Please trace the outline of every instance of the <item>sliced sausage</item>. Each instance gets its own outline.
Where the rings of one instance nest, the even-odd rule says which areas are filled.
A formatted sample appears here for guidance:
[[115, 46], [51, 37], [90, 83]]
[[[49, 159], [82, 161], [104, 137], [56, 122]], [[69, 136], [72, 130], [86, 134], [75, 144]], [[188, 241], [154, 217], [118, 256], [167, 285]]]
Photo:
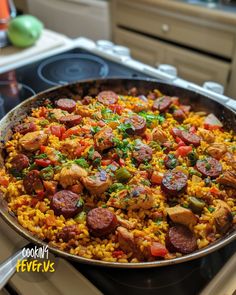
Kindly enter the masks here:
[[77, 194], [71, 191], [67, 190], [61, 190], [52, 196], [52, 197], [50, 205], [51, 209], [54, 210], [55, 215], [62, 215], [66, 218], [72, 218], [82, 210], [82, 208], [81, 204], [83, 203], [81, 197]]
[[19, 132], [20, 134], [25, 135], [26, 133], [36, 131], [36, 129], [37, 129], [35, 124], [32, 122], [28, 122], [30, 123], [23, 123], [15, 127], [14, 130], [15, 132]]
[[173, 129], [172, 127], [171, 134], [175, 137], [180, 137], [182, 133], [182, 132], [183, 131], [178, 128], [174, 127]]
[[170, 170], [172, 171], [167, 171], [164, 175], [163, 179], [162, 180], [161, 186], [164, 192], [171, 195], [175, 195], [178, 193], [183, 191], [186, 187], [188, 178], [186, 174], [179, 170]]
[[131, 127], [127, 128], [126, 131], [128, 134], [133, 135], [141, 135], [145, 132], [146, 128], [146, 120], [142, 117], [138, 115], [133, 115], [126, 119], [124, 123], [126, 124], [130, 124]]
[[44, 190], [43, 184], [40, 178], [40, 172], [37, 170], [32, 170], [24, 177], [23, 181], [23, 185], [26, 192], [26, 193], [31, 194], [33, 194]]
[[87, 225], [91, 234], [91, 235], [95, 236], [100, 237], [106, 236], [113, 232], [117, 226], [118, 223], [116, 215], [107, 209], [98, 207], [100, 208], [95, 208], [89, 211], [87, 215]]
[[35, 151], [39, 149], [40, 147], [40, 146], [44, 145], [47, 139], [48, 135], [46, 134], [42, 131], [33, 131], [35, 132], [30, 132], [26, 134], [21, 138], [19, 140], [20, 145], [26, 150], [29, 151]]
[[107, 174], [105, 170], [101, 170], [94, 175], [86, 177], [82, 177], [82, 182], [86, 189], [93, 195], [99, 195], [103, 193], [108, 189], [112, 182], [111, 178], [109, 174]]
[[21, 172], [21, 171], [29, 166], [29, 159], [26, 155], [22, 154], [19, 154], [14, 157], [13, 158], [11, 162], [12, 168], [11, 166], [11, 170], [15, 171], [16, 172]]
[[116, 103], [118, 99], [118, 95], [115, 92], [111, 91], [103, 91], [99, 93], [97, 97], [97, 100], [101, 103], [105, 105], [109, 105], [114, 104]]
[[85, 96], [82, 100], [82, 104], [85, 105], [89, 105], [92, 101], [93, 98], [90, 96]]
[[186, 118], [185, 112], [181, 109], [176, 109], [175, 111], [174, 109], [173, 115], [174, 119], [179, 122], [182, 123]]
[[63, 116], [59, 119], [60, 123], [64, 124], [69, 128], [70, 128], [77, 125], [82, 121], [82, 117], [79, 115], [66, 115], [68, 116]]
[[152, 158], [152, 150], [148, 145], [141, 143], [139, 144], [138, 144], [134, 147], [133, 156], [135, 160], [139, 163], [146, 162], [150, 161]]
[[183, 225], [178, 224], [170, 228], [168, 234], [166, 238], [166, 246], [170, 252], [179, 252], [183, 254], [188, 254], [194, 252], [197, 248], [197, 240], [195, 236], [190, 229]]
[[68, 241], [75, 238], [78, 232], [77, 231], [77, 227], [74, 223], [73, 225], [66, 226], [65, 225], [62, 229], [57, 235], [58, 240], [59, 239], [61, 239], [65, 242], [69, 242]]
[[180, 135], [179, 136], [185, 143], [189, 145], [190, 144], [192, 144], [197, 147], [198, 146], [200, 145], [201, 138], [196, 134], [185, 131], [182, 131]]
[[69, 112], [70, 113], [71, 113], [75, 110], [76, 106], [76, 103], [73, 99], [64, 98], [57, 100], [55, 103], [56, 107]]
[[96, 149], [98, 149], [99, 152], [101, 152], [114, 146], [114, 141], [113, 143], [114, 136], [112, 128], [108, 127], [104, 127], [94, 135], [94, 141]]
[[217, 177], [222, 173], [222, 166], [220, 162], [214, 158], [210, 157], [206, 157], [205, 159], [198, 160], [196, 164], [196, 167], [197, 169], [203, 176], [208, 177], [216, 178]]
[[166, 168], [169, 169], [174, 169], [179, 163], [179, 162], [175, 155], [173, 154], [168, 154], [164, 159], [164, 163]]
[[158, 98], [158, 99], [154, 101], [153, 106], [153, 110], [157, 110], [161, 112], [163, 112], [167, 110], [170, 106], [172, 103], [172, 102], [171, 98], [167, 96], [162, 96], [164, 97]]

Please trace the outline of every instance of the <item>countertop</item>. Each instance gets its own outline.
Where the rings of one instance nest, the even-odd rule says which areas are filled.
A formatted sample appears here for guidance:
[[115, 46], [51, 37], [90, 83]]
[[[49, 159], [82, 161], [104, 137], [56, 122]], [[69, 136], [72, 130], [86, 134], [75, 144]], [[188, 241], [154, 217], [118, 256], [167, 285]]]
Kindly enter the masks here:
[[197, 4], [189, 3], [192, 1], [183, 0], [137, 0], [134, 2], [138, 3], [148, 5], [159, 8], [166, 9], [170, 11], [184, 13], [195, 17], [204, 19], [209, 21], [213, 21], [219, 23], [223, 25], [231, 25], [236, 26], [236, 5], [232, 7], [227, 5], [220, 5], [220, 4], [213, 8], [209, 8], [206, 4]]

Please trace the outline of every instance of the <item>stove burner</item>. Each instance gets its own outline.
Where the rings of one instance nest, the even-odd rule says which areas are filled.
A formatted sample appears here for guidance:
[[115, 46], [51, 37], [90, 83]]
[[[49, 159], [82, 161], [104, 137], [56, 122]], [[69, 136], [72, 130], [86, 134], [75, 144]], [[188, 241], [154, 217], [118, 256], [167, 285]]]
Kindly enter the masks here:
[[97, 57], [85, 54], [71, 54], [65, 54], [51, 58], [45, 61], [39, 65], [38, 70], [38, 74], [41, 79], [45, 82], [51, 85], [57, 85], [61, 84], [63, 85], [75, 81], [88, 79], [95, 78], [103, 78], [107, 76], [109, 72], [109, 67], [105, 61]]

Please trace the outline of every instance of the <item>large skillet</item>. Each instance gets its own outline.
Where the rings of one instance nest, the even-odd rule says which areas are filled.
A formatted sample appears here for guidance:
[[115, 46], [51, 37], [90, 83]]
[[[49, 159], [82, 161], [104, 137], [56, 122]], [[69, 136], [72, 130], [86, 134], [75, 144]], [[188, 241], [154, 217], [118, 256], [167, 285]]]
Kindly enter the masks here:
[[[180, 97], [183, 104], [191, 105], [194, 111], [205, 111], [214, 113], [221, 121], [224, 125], [224, 129], [232, 129], [236, 133], [236, 113], [223, 105], [208, 98], [202, 95], [183, 88], [149, 79], [144, 80], [140, 79], [103, 79], [99, 80], [78, 82], [64, 86], [56, 87], [38, 94], [28, 99], [9, 112], [0, 122], [0, 148], [1, 152], [0, 159], [0, 164], [4, 165], [3, 157], [4, 153], [4, 143], [10, 138], [12, 133], [11, 128], [29, 113], [32, 107], [37, 107], [45, 98], [54, 99], [64, 97], [77, 97], [79, 100], [82, 96], [89, 95], [94, 95], [103, 90], [112, 90], [120, 94], [127, 94], [127, 91], [133, 87], [137, 87], [138, 93], [146, 95], [151, 90], [158, 89], [166, 95], [175, 96]], [[127, 263], [107, 262], [89, 259], [70, 254], [49, 246], [49, 250], [55, 254], [78, 262], [101, 266], [125, 268], [141, 268], [156, 267], [170, 265], [188, 261], [204, 256], [222, 247], [236, 239], [236, 230], [232, 230], [228, 234], [207, 247], [187, 255], [169, 260], [161, 260], [152, 262], [134, 263]], [[20, 225], [15, 217], [9, 214], [4, 196], [0, 196], [0, 213], [3, 218], [14, 230], [33, 243], [41, 246], [48, 245], [34, 236]]]

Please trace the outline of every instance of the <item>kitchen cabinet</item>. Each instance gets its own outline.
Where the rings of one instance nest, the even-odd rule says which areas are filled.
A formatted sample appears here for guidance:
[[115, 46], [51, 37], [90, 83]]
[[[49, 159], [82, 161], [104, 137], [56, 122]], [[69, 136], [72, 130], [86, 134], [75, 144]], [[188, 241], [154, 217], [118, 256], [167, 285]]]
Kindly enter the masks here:
[[236, 39], [236, 14], [234, 26], [231, 15], [231, 23], [223, 23], [223, 17], [219, 23], [219, 17], [203, 17], [199, 13], [194, 17], [194, 9], [191, 15], [178, 9], [173, 10], [169, 9], [170, 3], [173, 2], [176, 6], [176, 1], [169, 0], [165, 1], [169, 6], [165, 8], [163, 1], [139, 0], [135, 1], [121, 0], [112, 0], [112, 22], [113, 40], [117, 43], [121, 44], [130, 48], [133, 57], [153, 66], [157, 66], [162, 63], [166, 63], [176, 66], [178, 70], [178, 75], [183, 78], [201, 85], [205, 81], [215, 81], [224, 85], [226, 90], [226, 94], [236, 97], [236, 87], [231, 79], [236, 75], [236, 53], [235, 49]]

